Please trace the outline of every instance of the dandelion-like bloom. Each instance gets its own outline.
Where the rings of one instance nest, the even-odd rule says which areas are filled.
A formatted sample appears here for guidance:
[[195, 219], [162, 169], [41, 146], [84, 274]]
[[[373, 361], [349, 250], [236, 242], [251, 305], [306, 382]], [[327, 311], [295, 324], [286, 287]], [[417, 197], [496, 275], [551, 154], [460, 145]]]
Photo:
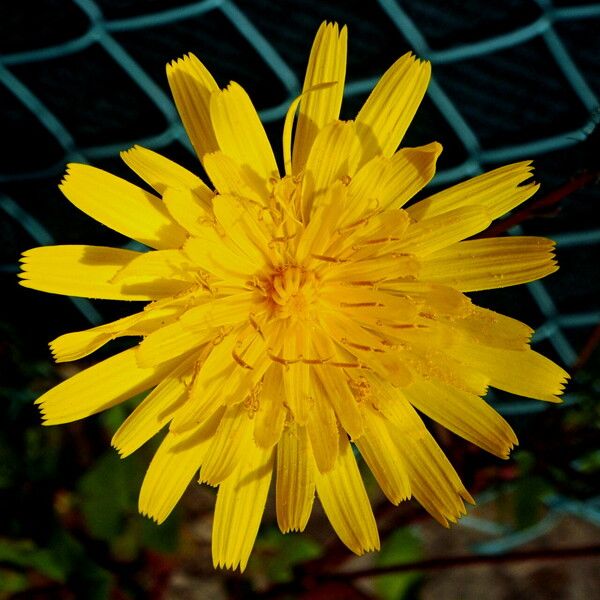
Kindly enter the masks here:
[[512, 163], [406, 206], [434, 175], [440, 144], [396, 150], [423, 97], [430, 77], [430, 65], [405, 54], [384, 74], [353, 122], [339, 120], [346, 63], [346, 29], [323, 23], [312, 47], [302, 95], [290, 108], [283, 129], [283, 177], [258, 116], [246, 92], [235, 82], [222, 90], [193, 54], [168, 65], [167, 75], [182, 121], [215, 191], [194, 174], [152, 151], [136, 146], [121, 157], [157, 193], [152, 193], [92, 166], [72, 163], [60, 187], [67, 199], [99, 222], [154, 249], [148, 252], [93, 246], [58, 246], [32, 249], [23, 255], [22, 285], [43, 291], [95, 298], [150, 301], [141, 312], [92, 329], [63, 335], [50, 344], [57, 362], [82, 358], [117, 336], [142, 336], [140, 343], [71, 377], [38, 399], [46, 425], [71, 422], [106, 409], [153, 387], [119, 429], [112, 442], [122, 456], [127, 456], [168, 425], [168, 430], [149, 467], [140, 493], [139, 510], [160, 522], [166, 518], [199, 470], [199, 481], [218, 487], [212, 541], [214, 565], [244, 569], [257, 533], [273, 472], [276, 476], [276, 513], [282, 532], [305, 529], [316, 493], [339, 538], [356, 554], [379, 548], [377, 528], [353, 451], [353, 443], [393, 504], [413, 496], [444, 526], [465, 514], [463, 500], [473, 501], [420, 417], [419, 412], [502, 459], [518, 441], [510, 427], [482, 398], [489, 386], [540, 400], [557, 401], [568, 374], [529, 347], [531, 328], [511, 318], [474, 305], [463, 293], [526, 283], [555, 271], [551, 240], [531, 236], [466, 240], [530, 197], [539, 186], [530, 182], [531, 162]]

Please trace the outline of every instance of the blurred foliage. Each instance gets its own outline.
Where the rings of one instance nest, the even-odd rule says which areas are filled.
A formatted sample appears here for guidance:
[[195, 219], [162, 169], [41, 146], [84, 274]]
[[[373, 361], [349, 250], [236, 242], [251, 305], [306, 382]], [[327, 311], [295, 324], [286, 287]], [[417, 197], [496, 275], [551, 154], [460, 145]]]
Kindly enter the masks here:
[[304, 562], [318, 558], [323, 554], [323, 548], [319, 543], [302, 534], [291, 534], [282, 536], [276, 527], [269, 527], [264, 529], [254, 548], [248, 569], [249, 574], [257, 579], [263, 579], [267, 582], [276, 584], [290, 582], [294, 576], [294, 567]]
[[[414, 562], [422, 558], [422, 542], [411, 528], [406, 527], [393, 532], [385, 541], [380, 552], [376, 558], [376, 565], [382, 567], [397, 564]], [[405, 599], [422, 578], [422, 574], [418, 572], [410, 572], [382, 576], [376, 579], [376, 587], [379, 597], [383, 600], [401, 600]]]
[[10, 364], [10, 375], [2, 379], [4, 385], [0, 389], [0, 415], [3, 425], [0, 429], [0, 504], [4, 517], [0, 524], [0, 598], [81, 598], [102, 600], [114, 597], [115, 590], [123, 591], [125, 597], [145, 598], [153, 585], [152, 574], [147, 572], [150, 553], [169, 554], [177, 551], [180, 525], [178, 511], [161, 527], [137, 514], [137, 497], [146, 467], [156, 445], [152, 443], [131, 457], [121, 460], [109, 446], [110, 436], [129, 410], [128, 406], [119, 406], [83, 426], [76, 424], [58, 428], [43, 428], [32, 401], [44, 390], [59, 381], [58, 369], [47, 360], [26, 360], [18, 340], [14, 340], [2, 371]]

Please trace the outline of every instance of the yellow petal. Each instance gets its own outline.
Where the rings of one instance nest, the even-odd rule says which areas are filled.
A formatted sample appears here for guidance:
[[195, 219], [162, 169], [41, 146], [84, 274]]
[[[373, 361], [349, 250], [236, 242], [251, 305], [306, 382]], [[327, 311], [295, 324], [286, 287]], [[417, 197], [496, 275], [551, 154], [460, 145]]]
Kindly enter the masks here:
[[357, 173], [348, 186], [349, 203], [355, 207], [351, 215], [346, 216], [349, 222], [354, 218], [358, 218], [361, 213], [369, 209], [399, 209], [417, 193], [429, 183], [435, 173], [436, 162], [442, 150], [442, 146], [436, 141], [424, 146], [412, 148], [403, 148], [389, 158], [382, 156], [376, 156], [359, 169]]
[[477, 205], [486, 209], [492, 219], [496, 219], [514, 208], [532, 196], [540, 188], [538, 184], [531, 183], [520, 185], [532, 177], [532, 170], [531, 161], [524, 161], [502, 167], [455, 185], [417, 203], [407, 209], [412, 218], [418, 220], [435, 216], [466, 205]]
[[217, 336], [215, 331], [209, 329], [199, 332], [183, 325], [179, 320], [149, 334], [140, 344], [137, 349], [137, 360], [139, 365], [143, 367], [150, 367], [154, 365], [158, 365], [184, 355], [196, 349], [200, 350], [202, 346]]
[[387, 178], [381, 182], [378, 197], [382, 208], [389, 209], [397, 209], [403, 207], [405, 203], [420, 191], [430, 182], [434, 175], [437, 161], [442, 151], [442, 146], [436, 141], [423, 146], [410, 148], [402, 148], [390, 158], [390, 170], [387, 174]]
[[214, 435], [209, 447], [201, 469], [200, 481], [214, 486], [219, 484], [230, 476], [243, 457], [255, 447], [252, 437], [253, 424], [247, 407], [242, 402], [227, 408]]
[[[424, 340], [420, 340], [420, 333], [425, 333], [424, 338], [428, 337], [427, 331], [420, 329], [399, 329], [397, 335], [402, 341], [400, 351], [388, 353], [400, 366], [409, 369], [409, 373], [421, 375], [425, 379], [435, 379], [453, 386], [461, 390], [478, 395], [484, 395], [491, 382], [488, 374], [469, 365], [463, 363], [456, 348], [462, 348], [462, 341], [452, 338], [452, 329], [442, 333], [440, 342], [433, 345]], [[380, 373], [377, 367], [377, 357], [367, 364], [376, 372]], [[412, 378], [405, 381], [391, 382], [397, 385], [404, 386], [410, 384]], [[383, 354], [379, 360], [385, 359], [388, 354]], [[381, 374], [390, 377], [384, 370]], [[432, 338], [435, 339], [435, 331]]]
[[206, 153], [213, 152], [219, 149], [210, 118], [209, 106], [211, 93], [219, 88], [205, 66], [191, 53], [182, 58], [167, 65], [167, 77], [177, 108], [186, 131], [193, 146], [201, 161]]
[[208, 414], [213, 414], [217, 407], [223, 403], [221, 392], [225, 382], [229, 381], [235, 371], [236, 363], [231, 359], [236, 340], [234, 335], [229, 335], [217, 343], [213, 341], [213, 346], [208, 346], [209, 352], [206, 359], [201, 364], [199, 372], [195, 375], [190, 392], [190, 401], [178, 411], [170, 427], [175, 431], [188, 429]]
[[88, 165], [72, 163], [68, 165], [65, 177], [59, 187], [65, 196], [78, 208], [101, 223], [122, 234], [154, 248], [163, 249], [180, 247], [186, 239], [185, 231], [175, 223], [159, 198], [128, 182], [104, 171]]
[[187, 399], [188, 386], [192, 376], [196, 357], [192, 357], [181, 364], [155, 387], [127, 418], [121, 425], [112, 438], [111, 445], [116, 448], [122, 457], [130, 455], [158, 432], [172, 418], [174, 413]]
[[254, 438], [257, 445], [263, 448], [269, 448], [275, 445], [279, 440], [283, 430], [286, 416], [286, 410], [284, 406], [285, 392], [284, 394], [282, 367], [274, 363], [267, 371], [264, 376], [262, 389], [260, 395], [259, 406], [258, 411], [255, 417], [254, 432]]
[[285, 117], [282, 138], [283, 156], [285, 175], [292, 175], [292, 133], [295, 115], [299, 105], [304, 96], [316, 92], [321, 91], [327, 88], [337, 86], [338, 82], [327, 82], [318, 84], [305, 90], [290, 103]]
[[242, 332], [239, 339], [233, 334], [228, 336], [214, 347], [202, 365], [193, 382], [190, 392], [191, 400], [178, 412], [171, 425], [172, 430], [181, 431], [193, 426], [214, 412], [217, 407], [222, 404], [234, 405], [249, 400], [247, 396], [255, 394], [255, 388], [271, 363], [266, 354], [263, 341], [256, 335], [252, 337]]
[[370, 504], [349, 442], [346, 436], [342, 431], [339, 440], [339, 452], [336, 464], [333, 469], [323, 474], [315, 471], [317, 493], [326, 514], [334, 529], [343, 543], [355, 553], [359, 555], [369, 551], [378, 550], [380, 546], [377, 528]]
[[238, 163], [244, 171], [249, 172], [261, 181], [266, 182], [271, 178], [279, 176], [277, 165], [264, 128], [256, 111], [247, 93], [236, 83], [232, 81], [226, 89], [215, 91], [211, 94], [210, 105], [210, 113], [213, 126], [220, 149]]
[[266, 199], [267, 189], [265, 181], [257, 176], [255, 172], [239, 164], [236, 160], [220, 151], [216, 151], [205, 155], [203, 165], [216, 190], [221, 194], [228, 194], [253, 200], [260, 204], [264, 204]]
[[302, 182], [301, 202], [304, 221], [308, 221], [313, 205], [317, 203], [318, 199], [334, 182], [353, 175], [356, 171], [362, 150], [359, 138], [356, 133], [354, 122], [334, 121], [322, 129], [316, 137], [307, 160]]
[[362, 326], [381, 328], [389, 325], [395, 327], [401, 326], [408, 326], [417, 322], [418, 304], [410, 299], [398, 297], [375, 289], [366, 289], [354, 286], [331, 284], [321, 288], [320, 299], [350, 317], [354, 321]]
[[410, 225], [401, 241], [393, 245], [393, 250], [397, 252], [409, 252], [419, 257], [426, 256], [430, 254], [482, 231], [488, 227], [491, 221], [488, 212], [482, 208], [472, 205], [460, 207]]
[[379, 211], [376, 207], [378, 200], [373, 201], [374, 205], [369, 212], [364, 213], [359, 200], [356, 198], [345, 203], [348, 208], [340, 218], [340, 222], [336, 231], [339, 237], [327, 252], [339, 256], [341, 262], [348, 260], [358, 261], [387, 253], [394, 243], [400, 240], [411, 222], [405, 210], [391, 210]]
[[205, 223], [212, 206], [212, 199], [213, 195], [212, 191], [205, 201], [201, 201], [195, 193], [189, 189], [173, 188], [166, 188], [163, 193], [163, 200], [164, 204], [172, 218], [188, 232], [193, 235], [202, 230], [203, 223]]
[[217, 195], [212, 203], [215, 216], [231, 241], [243, 253], [256, 264], [257, 271], [263, 264], [272, 262], [273, 252], [270, 246], [271, 238], [261, 223], [254, 207], [242, 202], [234, 196], [224, 195]]
[[356, 117], [357, 130], [362, 140], [365, 161], [379, 154], [390, 157], [399, 145], [423, 98], [429, 82], [431, 70], [429, 62], [418, 61], [412, 54], [407, 53], [395, 62], [381, 78]]
[[35, 401], [40, 407], [45, 425], [54, 425], [78, 420], [107, 409], [152, 387], [174, 368], [174, 362], [166, 363], [160, 367], [141, 368], [137, 364], [135, 353], [136, 349], [132, 348], [109, 358], [80, 372], [51, 389]]
[[213, 566], [235, 569], [239, 566], [240, 571], [244, 571], [256, 537], [262, 516], [272, 476], [274, 449], [262, 449], [251, 444], [238, 467], [230, 477], [221, 484], [218, 491], [214, 517], [212, 537]]
[[362, 456], [375, 477], [387, 498], [396, 505], [411, 496], [410, 484], [406, 468], [396, 446], [391, 439], [388, 428], [385, 423], [382, 415], [368, 406], [363, 406], [363, 415], [365, 434], [359, 438], [355, 442]]
[[146, 335], [157, 329], [174, 321], [181, 312], [181, 307], [166, 307], [146, 310], [118, 320], [86, 330], [61, 335], [49, 344], [55, 361], [60, 362], [72, 361], [85, 357], [99, 348], [109, 341], [118, 337], [129, 335]]
[[327, 273], [322, 277], [323, 281], [359, 282], [364, 281], [377, 281], [409, 277], [414, 277], [420, 272], [420, 263], [413, 255], [392, 253], [386, 255], [358, 261], [349, 260], [342, 263], [332, 264]]
[[351, 352], [363, 350], [369, 352], [375, 350], [379, 351], [386, 349], [382, 343], [382, 339], [373, 331], [369, 331], [358, 323], [348, 315], [343, 313], [334, 305], [330, 307], [323, 303], [323, 309], [321, 313], [321, 322], [324, 330], [335, 340], [345, 347], [350, 348]]
[[323, 22], [320, 27], [313, 44], [306, 72], [303, 88], [303, 92], [323, 83], [335, 83], [335, 85], [324, 88], [314, 93], [306, 94], [302, 97], [294, 140], [293, 156], [292, 161], [293, 173], [297, 174], [303, 169], [315, 138], [320, 130], [326, 125], [338, 118], [341, 105], [344, 88], [346, 65], [347, 41], [347, 30], [345, 25], [340, 31], [337, 24]]
[[180, 165], [149, 149], [136, 145], [130, 149], [120, 153], [121, 158], [130, 168], [161, 195], [169, 188], [176, 188], [190, 191], [199, 205], [206, 210], [210, 208], [210, 200], [213, 194], [200, 178]]
[[304, 530], [311, 512], [314, 499], [315, 488], [314, 471], [315, 470], [307, 435], [306, 428], [292, 423], [285, 430], [277, 447], [276, 511], [279, 528], [284, 533]]
[[461, 340], [454, 346], [448, 350], [467, 366], [488, 376], [490, 385], [514, 394], [551, 402], [560, 402], [560, 396], [570, 376], [567, 372], [547, 358], [530, 349], [524, 350], [510, 350], [486, 346], [465, 340]]
[[21, 285], [42, 291], [66, 295], [105, 299], [126, 300], [153, 300], [174, 295], [186, 288], [190, 284], [179, 281], [140, 281], [133, 284], [114, 283], [113, 279], [118, 272], [133, 259], [140, 256], [140, 253], [124, 249], [79, 245], [51, 246], [35, 248], [27, 251], [23, 254], [22, 261]]
[[423, 312], [439, 316], [464, 317], [471, 313], [472, 307], [471, 301], [463, 294], [450, 287], [437, 284], [399, 280], [392, 282], [385, 282], [378, 288], [383, 291], [403, 298], [407, 298], [416, 303]]
[[326, 253], [336, 236], [336, 232], [342, 212], [341, 207], [346, 203], [346, 188], [341, 181], [336, 181], [321, 193], [318, 198], [312, 198], [315, 202], [311, 208], [312, 213], [310, 220], [303, 231], [296, 252], [297, 260], [308, 265], [313, 264], [317, 261], [327, 260], [320, 257]]
[[311, 370], [308, 364], [301, 361], [288, 365], [284, 372], [285, 398], [286, 404], [292, 413], [296, 422], [305, 425], [308, 419], [309, 412], [312, 408], [311, 387]]
[[343, 429], [354, 439], [360, 437], [363, 432], [363, 427], [362, 418], [355, 398], [349, 386], [344, 370], [338, 367], [333, 367], [323, 366], [323, 367], [313, 369], [317, 374], [325, 392], [326, 398], [332, 406], [339, 421]]
[[[466, 513], [463, 500], [474, 503], [473, 499], [463, 485], [451, 464], [430, 434], [426, 433], [424, 438], [416, 441], [409, 438], [397, 439], [396, 441], [407, 466], [413, 495], [434, 518], [444, 526], [448, 526], [448, 522], [455, 522]], [[392, 427], [391, 434], [394, 439], [397, 434]]]
[[416, 380], [409, 386], [403, 389], [404, 396], [419, 410], [448, 429], [500, 458], [507, 458], [513, 446], [517, 444], [517, 439], [509, 424], [492, 408], [480, 397], [434, 381]]
[[506, 237], [464, 241], [445, 248], [428, 257], [422, 264], [420, 275], [421, 279], [440, 283], [451, 286], [461, 291], [466, 292], [498, 288], [521, 284], [536, 280], [558, 270], [553, 253], [554, 241], [545, 238], [535, 237]]
[[229, 282], [233, 280], [240, 280], [245, 284], [258, 269], [258, 265], [254, 262], [237, 247], [225, 239], [221, 238], [213, 228], [206, 228], [201, 236], [191, 238], [184, 246], [184, 250], [196, 265], [219, 278]]
[[214, 300], [205, 297], [203, 303], [190, 309], [181, 315], [178, 321], [151, 333], [141, 342], [138, 351], [138, 360], [140, 365], [158, 364], [177, 356], [181, 355], [219, 336], [218, 328], [235, 324], [247, 319], [253, 305], [253, 293], [246, 292], [227, 296]]
[[473, 503], [473, 500], [464, 487], [454, 469], [424, 425], [420, 418], [399, 390], [385, 384], [379, 386], [377, 391], [382, 412], [388, 417], [387, 425], [392, 439], [397, 446], [407, 470], [413, 495], [434, 518], [444, 526], [448, 526], [448, 521], [453, 522], [465, 514], [465, 509], [463, 499]]
[[[388, 428], [391, 422], [397, 430], [397, 432], [401, 432], [403, 436], [407, 436], [414, 440], [423, 439], [426, 430], [422, 421], [406, 399], [400, 389], [392, 385], [387, 381], [372, 373], [367, 373], [364, 375], [368, 384], [369, 398], [373, 407], [381, 413], [385, 419], [385, 423]], [[395, 438], [392, 438], [395, 443]]]
[[150, 517], [159, 523], [163, 522], [173, 509], [181, 497], [200, 466], [205, 452], [217, 425], [220, 415], [216, 415], [213, 419], [199, 427], [185, 434], [178, 434], [168, 433], [153, 458], [146, 473], [140, 492], [139, 501], [139, 509], [141, 513]]
[[526, 350], [533, 332], [531, 328], [519, 321], [496, 312], [473, 305], [470, 314], [460, 319], [455, 319], [451, 325], [468, 335], [474, 341], [485, 345], [514, 350]]
[[283, 341], [283, 355], [294, 362], [285, 366], [283, 374], [285, 402], [296, 422], [302, 425], [306, 425], [314, 400], [311, 367], [302, 360], [296, 360], [300, 357], [307, 356], [308, 333], [302, 324], [290, 325]]
[[213, 329], [235, 324], [246, 321], [256, 305], [256, 297], [254, 292], [249, 292], [246, 291], [224, 296], [213, 300], [209, 299], [202, 304], [194, 307], [182, 314], [180, 319], [182, 324], [195, 332], [201, 332], [207, 329]]
[[195, 281], [194, 265], [182, 250], [158, 250], [143, 253], [137, 256], [121, 269], [113, 278], [113, 283], [127, 283], [135, 286], [136, 280], [166, 280], [177, 279], [183, 282], [187, 281], [189, 285]]
[[315, 400], [311, 409], [306, 427], [312, 451], [317, 468], [322, 472], [327, 472], [333, 468], [337, 459], [339, 441], [339, 428], [334, 411], [321, 392], [321, 394]]

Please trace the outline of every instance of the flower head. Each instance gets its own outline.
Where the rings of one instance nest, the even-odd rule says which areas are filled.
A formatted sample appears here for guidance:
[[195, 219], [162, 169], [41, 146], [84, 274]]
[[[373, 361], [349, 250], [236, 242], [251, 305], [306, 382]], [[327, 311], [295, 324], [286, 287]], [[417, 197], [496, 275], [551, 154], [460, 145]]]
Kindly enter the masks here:
[[517, 441], [512, 429], [482, 398], [489, 386], [545, 401], [557, 401], [568, 374], [528, 346], [532, 330], [520, 322], [474, 305], [463, 293], [530, 282], [556, 270], [550, 239], [518, 237], [467, 240], [535, 193], [529, 161], [502, 167], [412, 204], [407, 204], [433, 177], [440, 144], [396, 150], [426, 91], [431, 66], [405, 54], [384, 74], [353, 122], [339, 120], [346, 64], [346, 29], [323, 23], [313, 44], [302, 95], [289, 109], [283, 132], [283, 174], [279, 169], [259, 117], [245, 91], [235, 82], [222, 90], [193, 54], [168, 65], [167, 74], [182, 121], [215, 191], [194, 174], [154, 152], [137, 146], [122, 154], [123, 161], [156, 192], [152, 193], [87, 164], [72, 164], [60, 186], [67, 199], [96, 220], [152, 248], [147, 252], [95, 246], [58, 246], [32, 249], [23, 255], [22, 284], [42, 291], [88, 297], [150, 302], [138, 313], [92, 329], [63, 335], [50, 344], [57, 362], [79, 359], [119, 336], [142, 336], [139, 344], [83, 371], [47, 392], [38, 401], [46, 425], [70, 422], [97, 413], [146, 390], [151, 390], [117, 431], [112, 442], [123, 457], [133, 452], [167, 425], [167, 432], [149, 467], [140, 493], [139, 510], [160, 522], [167, 517], [193, 477], [218, 488], [213, 533], [214, 564], [244, 570], [257, 533], [273, 472], [275, 476], [277, 519], [282, 532], [304, 529], [316, 494], [340, 539], [356, 554], [379, 548], [377, 528], [353, 452], [353, 443], [393, 504], [413, 496], [444, 526], [458, 519], [471, 497], [419, 416], [419, 412], [503, 459]]

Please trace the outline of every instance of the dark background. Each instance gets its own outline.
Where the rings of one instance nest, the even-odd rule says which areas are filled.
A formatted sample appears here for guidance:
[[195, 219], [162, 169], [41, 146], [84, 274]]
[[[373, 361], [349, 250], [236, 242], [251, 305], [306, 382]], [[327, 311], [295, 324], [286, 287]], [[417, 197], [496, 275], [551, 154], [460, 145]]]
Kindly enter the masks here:
[[[600, 339], [598, 186], [600, 65], [600, 3], [532, 0], [471, 1], [272, 1], [195, 2], [156, 0], [28, 0], [0, 5], [0, 113], [3, 148], [0, 175], [0, 271], [2, 307], [0, 325], [0, 598], [217, 598], [230, 596], [407, 598], [411, 597], [562, 598], [590, 597], [599, 582], [591, 577], [600, 541], [598, 367], [597, 343]], [[299, 90], [314, 33], [325, 18], [349, 25], [347, 88], [342, 117], [352, 118], [383, 71], [408, 49], [432, 61], [434, 81], [403, 145], [420, 145], [437, 139], [444, 147], [433, 189], [515, 160], [534, 159], [542, 190], [516, 218], [523, 232], [555, 238], [561, 270], [537, 285], [475, 295], [478, 303], [519, 318], [539, 330], [535, 346], [575, 374], [562, 408], [500, 395], [491, 398], [516, 428], [522, 444], [510, 462], [501, 462], [436, 429], [438, 438], [481, 505], [448, 535], [410, 503], [388, 511], [372, 482], [368, 482], [382, 531], [383, 551], [356, 564], [334, 541], [329, 527], [317, 510], [305, 536], [278, 536], [269, 508], [248, 571], [243, 577], [212, 573], [209, 539], [213, 492], [194, 486], [182, 506], [160, 529], [136, 514], [136, 496], [152, 447], [122, 462], [109, 448], [110, 434], [130, 408], [129, 404], [82, 423], [43, 429], [32, 401], [50, 386], [106, 354], [58, 368], [51, 363], [46, 343], [58, 335], [127, 314], [127, 303], [77, 301], [18, 288], [15, 275], [20, 252], [47, 243], [129, 244], [127, 240], [76, 211], [57, 190], [66, 162], [88, 162], [133, 180], [117, 154], [136, 143], [150, 147], [200, 173], [171, 102], [164, 69], [166, 62], [192, 50], [207, 66], [222, 86], [234, 79], [248, 90], [263, 118], [274, 147], [279, 150], [283, 114]], [[466, 554], [479, 556], [476, 566], [440, 570], [419, 562], [412, 573], [335, 580], [328, 576], [341, 566], [351, 570], [438, 558], [447, 566]], [[549, 554], [525, 563], [517, 557], [503, 566], [494, 566], [497, 555], [531, 550]], [[579, 559], [567, 561], [571, 549], [579, 550]]]

